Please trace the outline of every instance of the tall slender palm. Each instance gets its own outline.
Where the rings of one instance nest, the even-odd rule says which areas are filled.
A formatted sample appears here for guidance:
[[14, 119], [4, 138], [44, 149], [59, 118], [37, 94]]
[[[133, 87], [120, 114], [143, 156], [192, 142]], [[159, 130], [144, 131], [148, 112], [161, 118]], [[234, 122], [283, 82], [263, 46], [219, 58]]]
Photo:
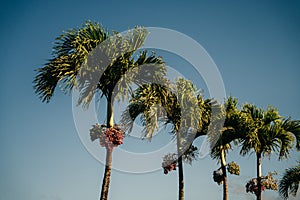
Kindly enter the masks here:
[[[143, 84], [150, 80], [164, 76], [165, 72], [164, 64], [161, 58], [154, 55], [149, 55], [144, 51], [139, 54], [137, 59], [133, 58], [134, 53], [143, 43], [147, 35], [147, 31], [143, 28], [138, 27], [124, 35], [116, 33], [111, 34], [97, 23], [91, 22], [87, 22], [82, 28], [69, 30], [57, 38], [53, 48], [53, 54], [51, 59], [42, 67], [37, 70], [37, 74], [33, 82], [36, 94], [40, 97], [43, 102], [49, 102], [54, 93], [55, 88], [59, 83], [65, 93], [71, 92], [73, 88], [79, 89], [80, 95], [78, 103], [84, 106], [88, 106], [93, 96], [97, 92], [101, 93], [100, 97], [105, 97], [107, 101], [106, 129], [114, 129], [114, 115], [113, 104], [115, 97], [127, 97], [130, 90], [129, 83]], [[112, 148], [106, 147], [106, 162], [100, 198], [102, 200], [106, 200], [108, 196], [112, 163]], [[142, 65], [149, 65], [144, 69], [138, 67]], [[133, 71], [130, 77], [127, 76], [129, 71]], [[147, 74], [140, 76], [136, 78], [139, 74]], [[145, 73], [138, 73], [141, 71]]]
[[240, 136], [242, 130], [243, 119], [240, 112], [237, 107], [238, 100], [234, 98], [230, 97], [225, 101], [225, 110], [220, 114], [225, 115], [225, 119], [224, 126], [220, 131], [222, 132], [216, 144], [212, 149], [211, 153], [211, 157], [220, 161], [221, 166], [219, 170], [214, 172], [214, 178], [218, 183], [223, 185], [223, 200], [228, 200], [228, 185], [226, 168], [231, 169], [236, 168], [233, 170], [229, 170], [229, 172], [234, 174], [239, 175], [239, 166], [231, 162], [229, 166], [226, 162], [226, 155], [229, 150], [232, 149], [232, 142], [236, 143]]
[[280, 179], [279, 184], [279, 192], [280, 196], [284, 199], [288, 199], [289, 195], [290, 194], [296, 197], [299, 186], [300, 180], [300, 161], [297, 166], [290, 168], [286, 169], [284, 174], [282, 178]]
[[265, 110], [260, 109], [254, 105], [249, 104], [245, 104], [242, 110], [246, 117], [245, 123], [248, 125], [248, 129], [247, 133], [242, 136], [242, 144], [241, 155], [249, 154], [248, 153], [253, 150], [256, 156], [257, 178], [257, 191], [255, 191], [256, 197], [257, 195], [257, 200], [261, 200], [262, 184], [262, 174], [261, 170], [262, 164], [262, 156], [270, 156], [272, 153], [277, 152], [279, 153], [279, 161], [283, 158], [288, 158], [290, 150], [293, 146], [294, 141], [296, 141], [296, 148], [299, 149], [300, 133], [300, 121], [291, 120], [290, 118], [284, 119], [280, 116], [278, 112], [275, 108], [269, 107]]
[[199, 104], [198, 100], [195, 86], [189, 81], [179, 78], [175, 84], [176, 100], [171, 103], [173, 104], [168, 104], [171, 108], [169, 113], [167, 117], [167, 123], [173, 124], [173, 132], [176, 136], [177, 146], [177, 152], [178, 160], [177, 158], [178, 172], [178, 193], [179, 191], [178, 198], [180, 200], [184, 200], [184, 183], [183, 160], [184, 156], [188, 149], [193, 148], [192, 143], [196, 135], [197, 131], [193, 134], [189, 135], [189, 129], [199, 130], [198, 129], [201, 124], [199, 119], [201, 114], [200, 107], [196, 106]]
[[[176, 82], [174, 87], [167, 85], [164, 86], [156, 84], [145, 85], [137, 89], [127, 110], [131, 119], [128, 119], [128, 114], [124, 115], [123, 123], [127, 124], [130, 130], [136, 117], [141, 114], [144, 122], [146, 135], [145, 136], [151, 139], [153, 132], [158, 126], [158, 121], [162, 121], [173, 126], [172, 131], [176, 138], [177, 144], [177, 155], [178, 177], [178, 196], [179, 200], [184, 200], [184, 184], [183, 165], [182, 161], [186, 158], [190, 161], [190, 155], [194, 155], [195, 147], [191, 145], [194, 138], [204, 134], [207, 132], [199, 129], [205, 126], [207, 127], [209, 123], [208, 116], [212, 102], [209, 100], [203, 100], [202, 96], [198, 95], [196, 89], [193, 84], [189, 81], [179, 78]], [[190, 129], [198, 130], [194, 134], [190, 134]], [[166, 114], [165, 116], [163, 110], [164, 110]]]

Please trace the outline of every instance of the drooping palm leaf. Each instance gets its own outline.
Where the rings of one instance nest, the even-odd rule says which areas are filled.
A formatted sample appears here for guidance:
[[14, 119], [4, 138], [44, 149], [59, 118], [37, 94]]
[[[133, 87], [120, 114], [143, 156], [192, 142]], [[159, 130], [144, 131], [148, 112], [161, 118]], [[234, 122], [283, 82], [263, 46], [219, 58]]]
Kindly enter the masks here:
[[280, 196], [284, 199], [288, 199], [289, 195], [290, 194], [294, 196], [296, 196], [299, 187], [300, 179], [300, 164], [299, 162], [298, 166], [291, 168], [287, 169], [279, 182], [279, 192]]
[[54, 45], [52, 55], [54, 56], [46, 63], [44, 67], [37, 69], [37, 74], [33, 82], [35, 91], [42, 101], [49, 102], [54, 93], [54, 91], [58, 83], [61, 83], [63, 92], [70, 92], [75, 85], [76, 87], [76, 77], [79, 70], [83, 62], [86, 58], [89, 52], [91, 52], [97, 45], [105, 40], [109, 37], [108, 31], [103, 29], [102, 26], [97, 23], [91, 22], [87, 22], [84, 26], [78, 29], [71, 29], [56, 38]]

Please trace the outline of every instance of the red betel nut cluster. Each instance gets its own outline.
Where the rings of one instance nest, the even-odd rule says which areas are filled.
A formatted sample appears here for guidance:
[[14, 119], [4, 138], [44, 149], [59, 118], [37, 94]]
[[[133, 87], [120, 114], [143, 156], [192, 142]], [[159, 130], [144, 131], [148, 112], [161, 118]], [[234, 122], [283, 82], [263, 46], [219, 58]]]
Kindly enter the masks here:
[[[253, 179], [251, 179], [246, 185], [246, 190], [247, 194], [249, 192], [253, 193], [257, 195], [258, 193], [258, 186], [257, 179], [255, 178]], [[265, 188], [262, 184], [261, 186], [261, 190], [264, 191], [265, 189]]]
[[100, 144], [102, 147], [106, 147], [108, 150], [112, 150], [113, 148], [118, 146], [119, 145], [123, 144], [124, 134], [121, 130], [111, 127], [112, 128], [107, 128], [103, 134], [100, 134], [99, 138], [100, 140]]
[[177, 167], [176, 163], [176, 162], [171, 164], [167, 166], [162, 167], [164, 168], [164, 174], [168, 174], [169, 171], [176, 170], [176, 165]]
[[177, 154], [173, 153], [168, 153], [170, 154], [165, 155], [163, 158], [162, 166], [164, 171], [164, 174], [168, 174], [168, 172], [175, 170], [176, 170], [177, 164], [177, 156], [178, 158]]

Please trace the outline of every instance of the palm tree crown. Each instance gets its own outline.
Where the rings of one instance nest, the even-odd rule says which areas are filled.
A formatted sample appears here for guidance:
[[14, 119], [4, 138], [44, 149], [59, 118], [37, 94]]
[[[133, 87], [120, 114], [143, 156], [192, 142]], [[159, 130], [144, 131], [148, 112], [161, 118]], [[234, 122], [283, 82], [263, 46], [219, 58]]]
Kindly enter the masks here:
[[300, 121], [294, 120], [290, 118], [283, 119], [275, 108], [269, 106], [266, 111], [256, 107], [255, 105], [245, 104], [243, 108], [243, 111], [246, 116], [246, 124], [248, 125], [247, 134], [244, 135], [242, 142], [242, 148], [241, 153], [244, 155], [248, 153], [252, 150], [256, 153], [261, 154], [265, 156], [270, 156], [272, 153], [277, 152], [279, 153], [279, 159], [286, 158], [289, 156], [289, 152], [293, 147], [294, 142], [296, 142], [296, 147], [299, 151], [300, 127]]

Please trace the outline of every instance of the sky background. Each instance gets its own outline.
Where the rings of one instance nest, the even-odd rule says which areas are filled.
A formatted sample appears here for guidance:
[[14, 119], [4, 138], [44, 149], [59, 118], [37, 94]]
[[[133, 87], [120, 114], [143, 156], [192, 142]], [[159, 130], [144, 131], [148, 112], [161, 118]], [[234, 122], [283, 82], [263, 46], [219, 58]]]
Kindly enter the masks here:
[[[269, 105], [277, 106], [282, 116], [290, 116], [295, 119], [300, 119], [299, 103], [300, 99], [300, 44], [300, 1], [213, 1], [81, 1], [77, 0], [59, 1], [30, 1], [2, 0], [0, 11], [1, 38], [0, 36], [1, 51], [0, 58], [1, 62], [0, 85], [1, 89], [0, 154], [1, 159], [0, 170], [0, 200], [67, 200], [98, 199], [104, 167], [88, 153], [80, 141], [73, 122], [71, 96], [65, 95], [57, 91], [50, 104], [44, 104], [36, 97], [32, 88], [32, 81], [35, 75], [34, 70], [45, 63], [50, 57], [54, 39], [65, 30], [79, 26], [87, 20], [98, 21], [110, 30], [124, 31], [137, 25], [170, 28], [188, 35], [202, 45], [217, 64], [223, 79], [227, 95], [237, 96], [240, 102], [250, 102], [264, 108]], [[177, 198], [177, 173], [171, 173], [166, 176], [162, 171], [137, 175], [113, 171], [109, 196], [111, 200], [145, 199], [143, 200], [161, 199], [172, 200]], [[207, 157], [193, 163], [193, 166], [185, 165], [186, 199], [222, 199], [222, 188], [212, 181], [212, 172], [218, 168], [216, 162]], [[241, 177], [229, 176], [229, 200], [255, 199], [254, 195], [245, 193], [244, 186], [249, 179], [255, 176], [255, 160], [253, 155], [243, 157], [239, 156], [237, 151], [233, 151], [228, 157], [228, 161], [234, 160], [241, 165]], [[263, 159], [263, 173], [277, 170], [281, 176], [285, 168], [293, 166], [299, 158], [299, 153], [293, 152], [290, 159], [278, 162], [275, 155], [269, 160]], [[277, 198], [277, 193], [267, 191], [262, 195], [265, 200]], [[171, 64], [175, 60], [165, 60]], [[190, 74], [183, 69], [182, 73]]]

